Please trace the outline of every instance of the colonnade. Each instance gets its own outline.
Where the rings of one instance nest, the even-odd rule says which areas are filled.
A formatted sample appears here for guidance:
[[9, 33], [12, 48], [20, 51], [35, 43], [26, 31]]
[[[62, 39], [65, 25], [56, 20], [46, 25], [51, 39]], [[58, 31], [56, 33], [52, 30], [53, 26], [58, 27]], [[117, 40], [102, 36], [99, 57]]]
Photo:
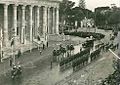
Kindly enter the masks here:
[[[38, 35], [45, 36], [45, 34], [58, 34], [59, 32], [59, 8], [57, 7], [44, 6], [40, 5], [41, 6], [33, 5], [26, 5], [12, 4], [13, 11], [12, 15], [13, 13], [13, 19], [12, 23], [13, 21], [14, 37], [18, 36], [17, 34], [18, 30], [17, 32], [18, 28], [17, 30], [18, 26], [18, 19], [19, 15], [18, 17], [19, 14], [17, 14], [18, 12], [18, 6], [22, 7], [21, 8], [21, 23], [20, 21], [21, 26], [20, 31], [21, 29], [20, 36], [21, 43], [24, 43], [25, 41], [25, 37], [26, 21], [26, 7], [30, 8], [29, 9], [29, 21], [26, 22], [29, 22], [29, 26], [28, 29], [30, 33], [29, 34], [29, 41], [31, 41], [32, 42], [35, 37], [36, 36]], [[5, 46], [7, 46], [8, 43], [7, 42], [9, 41], [8, 28], [9, 30], [8, 25], [8, 8], [10, 4], [4, 4], [3, 7], [4, 5], [3, 9], [4, 7], [4, 18], [3, 31], [4, 29], [3, 36], [4, 34], [3, 38]], [[33, 19], [33, 15], [34, 15], [35, 20]], [[36, 14], [33, 14], [34, 13], [33, 11], [35, 11]], [[39, 10], [42, 9], [42, 11]], [[40, 31], [41, 29], [41, 33]]]

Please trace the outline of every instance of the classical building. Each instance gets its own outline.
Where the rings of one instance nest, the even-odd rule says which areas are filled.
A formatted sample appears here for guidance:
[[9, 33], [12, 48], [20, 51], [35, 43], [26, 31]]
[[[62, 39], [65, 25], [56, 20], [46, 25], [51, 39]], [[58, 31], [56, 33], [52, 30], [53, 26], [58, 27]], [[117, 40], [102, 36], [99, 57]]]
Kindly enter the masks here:
[[16, 38], [20, 43], [24, 43], [25, 41], [25, 39], [32, 42], [35, 37], [36, 39], [36, 36], [40, 35], [41, 37], [45, 37], [46, 34], [58, 34], [59, 32], [59, 4], [61, 0], [0, 0], [0, 25], [3, 31], [3, 41], [4, 46], [10, 45], [9, 44], [10, 40], [14, 37], [16, 37]]
[[91, 17], [91, 19], [87, 19], [86, 16], [81, 22], [81, 28], [86, 27], [93, 27], [94, 25], [94, 21]]

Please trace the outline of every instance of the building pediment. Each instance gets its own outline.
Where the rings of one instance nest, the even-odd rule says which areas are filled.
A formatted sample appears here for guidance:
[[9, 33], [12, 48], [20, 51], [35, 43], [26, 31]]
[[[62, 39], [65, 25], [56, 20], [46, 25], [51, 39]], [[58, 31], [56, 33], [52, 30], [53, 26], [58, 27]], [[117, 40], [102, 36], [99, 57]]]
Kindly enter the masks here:
[[64, 0], [0, 0], [1, 1], [9, 1], [22, 2], [27, 2], [25, 1], [30, 2], [32, 2], [37, 1], [37, 2], [41, 1], [45, 1], [56, 2], [60, 2]]
[[26, 5], [33, 5], [46, 6], [59, 7], [59, 3], [63, 0], [0, 0], [1, 5], [2, 3], [5, 4], [13, 4]]

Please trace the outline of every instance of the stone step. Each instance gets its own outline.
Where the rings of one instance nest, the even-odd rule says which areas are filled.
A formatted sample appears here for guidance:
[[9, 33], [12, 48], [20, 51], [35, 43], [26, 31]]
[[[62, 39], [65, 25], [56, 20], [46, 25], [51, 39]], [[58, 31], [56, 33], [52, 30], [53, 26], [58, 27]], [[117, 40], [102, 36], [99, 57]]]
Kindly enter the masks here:
[[[36, 48], [37, 48], [36, 44], [35, 46], [34, 43], [30, 44], [32, 43], [28, 43], [30, 41], [27, 41], [27, 43], [28, 44], [18, 44], [14, 50], [15, 50], [14, 53], [15, 54], [17, 54], [19, 49], [20, 50], [21, 50], [22, 53], [31, 49]], [[3, 59], [9, 58], [11, 54], [12, 56], [13, 54], [12, 47], [8, 46], [10, 47], [5, 47], [3, 48], [4, 54], [3, 55]]]
[[56, 41], [69, 40], [70, 39], [69, 35], [61, 35], [63, 34], [59, 35], [61, 34], [57, 35], [59, 34], [55, 34], [53, 35], [49, 35], [49, 39], [47, 40], [52, 41]]

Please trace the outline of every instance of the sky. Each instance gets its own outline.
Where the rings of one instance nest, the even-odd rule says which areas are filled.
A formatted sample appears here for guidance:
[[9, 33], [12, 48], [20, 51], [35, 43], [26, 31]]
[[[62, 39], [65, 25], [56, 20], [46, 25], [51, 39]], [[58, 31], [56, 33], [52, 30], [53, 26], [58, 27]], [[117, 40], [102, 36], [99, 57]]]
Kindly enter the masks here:
[[[115, 5], [120, 6], [120, 0], [85, 0], [86, 4], [86, 8], [94, 11], [94, 8], [104, 6], [110, 6], [112, 4], [117, 4]], [[78, 5], [79, 1], [80, 0], [69, 0], [75, 2], [76, 2], [76, 7]]]

